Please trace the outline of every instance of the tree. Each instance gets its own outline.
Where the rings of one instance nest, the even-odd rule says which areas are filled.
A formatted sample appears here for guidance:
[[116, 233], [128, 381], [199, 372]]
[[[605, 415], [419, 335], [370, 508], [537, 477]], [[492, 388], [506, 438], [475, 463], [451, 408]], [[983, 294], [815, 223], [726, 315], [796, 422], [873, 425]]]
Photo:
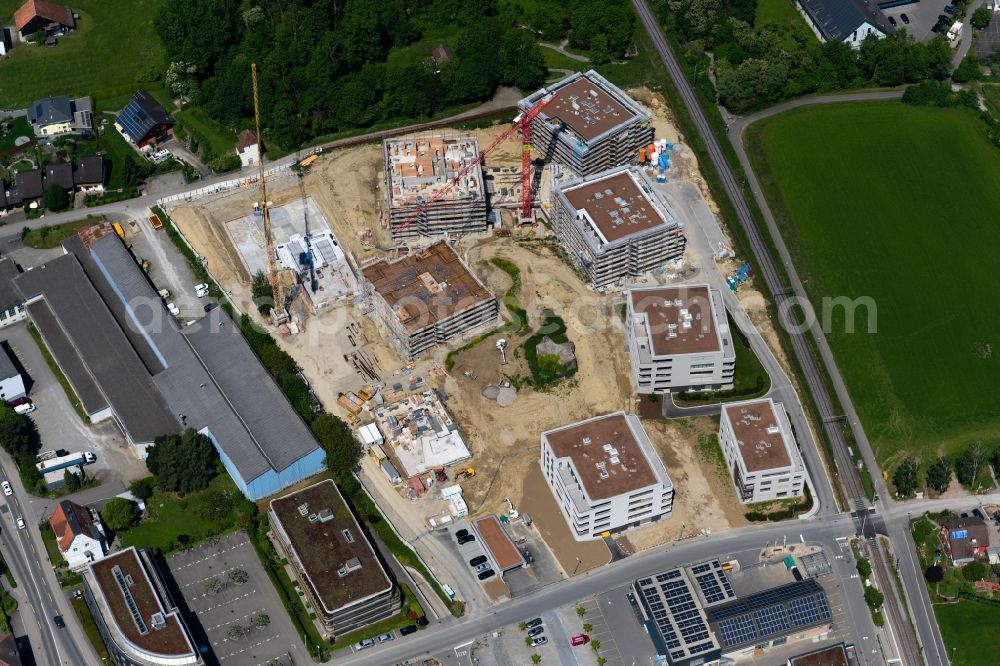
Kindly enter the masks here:
[[170, 62], [183, 62], [195, 67], [198, 72], [211, 72], [216, 62], [225, 61], [225, 54], [231, 45], [237, 42], [241, 34], [239, 0], [173, 0], [163, 4], [154, 19], [154, 24]]
[[261, 628], [268, 626], [270, 623], [270, 619], [268, 615], [263, 613], [258, 613], [254, 618], [254, 625]]
[[524, 636], [524, 640], [526, 647], [531, 647], [532, 645], [532, 638], [528, 636]]
[[227, 633], [230, 639], [239, 639], [244, 637], [247, 633], [246, 629], [243, 625], [238, 623], [234, 623], [229, 626]]
[[33, 33], [30, 37], [30, 41], [38, 45], [43, 44], [46, 38], [44, 30], [39, 29]]
[[19, 414], [8, 403], [0, 401], [0, 447], [14, 458], [22, 454], [33, 454], [36, 449], [33, 436], [33, 430], [27, 418]]
[[884, 601], [884, 595], [873, 586], [866, 586], [864, 596], [867, 605], [874, 610], [880, 609]]
[[585, 607], [579, 606], [577, 607], [576, 608], [576, 612], [578, 616], [582, 618], [586, 614], [586, 610]]
[[590, 643], [590, 647], [596, 652], [598, 651], [601, 646], [601, 642], [598, 640], [592, 640]]
[[502, 84], [516, 87], [522, 90], [533, 90], [542, 85], [546, 79], [547, 70], [542, 52], [533, 35], [521, 29], [513, 29], [506, 32], [501, 40], [498, 57]]
[[975, 490], [975, 486], [979, 473], [987, 461], [987, 451], [981, 442], [978, 441], [971, 444], [962, 451], [956, 459], [955, 464], [956, 475], [960, 483]]
[[538, 653], [533, 653], [531, 656], [531, 660], [533, 664], [539, 664], [542, 659], [541, 655], [537, 654]]
[[156, 438], [152, 447], [148, 449], [146, 464], [151, 473], [156, 477], [158, 486], [164, 490], [184, 494], [201, 490], [207, 487], [217, 473], [216, 464], [218, 456], [209, 439], [204, 435], [188, 427], [181, 435], [166, 435]]
[[860, 558], [857, 562], [856, 567], [858, 572], [860, 576], [864, 579], [868, 578], [872, 572], [872, 568], [870, 562], [865, 558]]
[[153, 477], [145, 477], [143, 478], [137, 479], [129, 485], [129, 491], [140, 500], [144, 501], [149, 499], [152, 495], [155, 487], [156, 479]]
[[215, 595], [221, 592], [225, 588], [225, 584], [218, 576], [214, 576], [204, 581], [204, 588], [207, 594]]
[[593, 625], [589, 623], [584, 623], [583, 626], [583, 631], [586, 633], [590, 633], [593, 627]]
[[970, 18], [970, 22], [974, 28], [981, 30], [986, 28], [991, 20], [992, 12], [984, 6], [981, 6], [974, 11]]
[[108, 528], [115, 532], [121, 532], [133, 528], [138, 522], [138, 508], [135, 502], [125, 498], [115, 497], [106, 502], [101, 511], [101, 518]]
[[892, 480], [897, 492], [900, 496], [906, 497], [914, 493], [919, 488], [919, 481], [918, 476], [919, 464], [913, 457], [906, 457], [896, 468], [893, 473]]
[[978, 80], [982, 78], [982, 64], [975, 54], [971, 52], [964, 57], [962, 61], [952, 74], [952, 80], [957, 83], [964, 83], [970, 81]]
[[311, 427], [314, 433], [326, 452], [326, 465], [328, 469], [336, 474], [346, 474], [350, 472], [360, 459], [362, 452], [361, 446], [348, 425], [340, 418], [329, 413], [323, 413], [312, 422]]
[[964, 579], [969, 582], [973, 582], [985, 579], [989, 573], [990, 569], [987, 565], [981, 562], [973, 562], [964, 566], [961, 571]]
[[222, 173], [241, 168], [241, 161], [238, 155], [233, 152], [218, 156], [208, 163], [209, 168], [218, 173]]
[[941, 566], [937, 565], [930, 565], [925, 571], [925, 578], [927, 582], [934, 583], [940, 582], [944, 576], [944, 572]]
[[235, 584], [240, 585], [245, 584], [249, 579], [248, 572], [240, 568], [235, 568], [228, 572], [228, 579]]
[[253, 277], [251, 287], [251, 293], [253, 302], [255, 303], [259, 313], [264, 316], [269, 316], [273, 308], [274, 302], [274, 293], [273, 288], [266, 274], [262, 271], [258, 271]]
[[80, 489], [81, 485], [81, 480], [71, 469], [67, 469], [64, 471], [63, 480], [64, 486], [70, 493]]
[[928, 469], [926, 473], [926, 483], [939, 494], [946, 492], [950, 484], [951, 476], [951, 466], [946, 457], [938, 457], [932, 465]]
[[198, 85], [196, 76], [197, 68], [192, 64], [181, 61], [170, 62], [165, 75], [165, 83], [167, 87], [174, 95], [180, 99], [182, 104], [187, 102], [196, 94]]
[[69, 206], [70, 200], [68, 194], [60, 185], [54, 183], [47, 186], [43, 192], [42, 201], [45, 208], [51, 211], [60, 211], [65, 209]]

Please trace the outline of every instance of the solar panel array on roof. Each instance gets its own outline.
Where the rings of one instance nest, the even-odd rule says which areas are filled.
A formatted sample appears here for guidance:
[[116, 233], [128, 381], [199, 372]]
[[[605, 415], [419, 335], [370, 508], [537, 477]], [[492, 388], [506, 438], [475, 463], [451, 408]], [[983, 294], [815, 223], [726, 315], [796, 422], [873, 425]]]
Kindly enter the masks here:
[[719, 648], [711, 632], [700, 603], [696, 598], [688, 577], [681, 569], [675, 569], [637, 581], [637, 589], [651, 619], [656, 626], [672, 663], [692, 656], [704, 654]]
[[709, 621], [716, 629], [716, 633], [725, 649], [734, 650], [802, 629], [821, 624], [830, 620], [831, 613], [824, 591], [814, 579], [807, 579], [760, 592], [724, 605], [706, 610]]

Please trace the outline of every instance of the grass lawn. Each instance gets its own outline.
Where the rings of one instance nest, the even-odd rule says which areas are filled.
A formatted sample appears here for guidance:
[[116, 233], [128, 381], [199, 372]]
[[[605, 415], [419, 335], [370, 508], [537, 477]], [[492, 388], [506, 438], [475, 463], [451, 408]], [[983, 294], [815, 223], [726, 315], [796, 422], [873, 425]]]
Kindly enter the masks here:
[[772, 26], [777, 30], [780, 44], [795, 43], [794, 36], [801, 36], [807, 38], [813, 38], [811, 31], [796, 8], [794, 0], [757, 0], [754, 28], [758, 30], [766, 26]]
[[186, 130], [195, 136], [203, 148], [207, 147], [215, 157], [233, 152], [237, 138], [235, 132], [212, 119], [204, 110], [198, 107], [188, 107], [183, 110], [174, 112], [174, 117], [185, 126]]
[[178, 548], [186, 535], [189, 546], [213, 536], [217, 536], [236, 530], [242, 526], [241, 519], [246, 517], [242, 512], [244, 499], [229, 476], [221, 472], [205, 490], [182, 497], [156, 490], [146, 504], [150, 518], [120, 536], [123, 547], [134, 546], [168, 553]]
[[991, 195], [1000, 187], [1000, 152], [987, 141], [982, 121], [966, 109], [918, 108], [895, 102], [837, 104], [796, 110], [759, 122], [748, 131], [748, 151], [821, 320], [823, 297], [870, 298], [878, 306], [872, 334], [867, 309], [858, 307], [853, 332], [847, 332], [845, 308], [835, 308], [824, 327], [879, 461], [892, 463], [903, 450], [927, 460], [938, 451], [953, 452], [978, 439], [991, 447], [1000, 436], [1000, 404], [994, 398], [1000, 388], [1000, 356], [993, 358], [993, 348], [1000, 344], [1000, 312], [991, 307], [995, 266], [991, 249], [1000, 243], [1000, 201]]
[[992, 629], [1000, 624], [1000, 605], [965, 600], [952, 604], [935, 604], [934, 609], [952, 666], [974, 666], [983, 664], [986, 655], [997, 654], [1000, 649], [1000, 633]]
[[732, 335], [736, 357], [733, 385], [731, 390], [712, 392], [682, 392], [673, 394], [674, 401], [679, 405], [690, 406], [701, 404], [710, 404], [752, 399], [763, 395], [770, 389], [770, 378], [757, 357], [750, 347], [747, 339], [729, 315], [728, 324]]
[[39, 527], [48, 558], [50, 562], [54, 566], [60, 566], [63, 562], [63, 556], [58, 544], [54, 533], [50, 524], [46, 520], [41, 523]]
[[25, 136], [29, 138], [34, 138], [34, 133], [26, 117], [20, 116], [13, 119], [10, 131], [0, 135], [0, 154], [10, 151], [16, 147], [15, 142], [18, 137]]
[[91, 612], [86, 602], [83, 598], [72, 598], [71, 604], [78, 619], [83, 627], [84, 631], [99, 657], [106, 663], [109, 657], [106, 645], [94, 620]]
[[[150, 66], [164, 67], [163, 49], [151, 23], [161, 0], [73, 0], [72, 10], [81, 16], [76, 30], [59, 40], [58, 46], [49, 49], [20, 43], [8, 57], [0, 63], [0, 99], [4, 108], [22, 107], [39, 98], [60, 94], [101, 96], [105, 90], [125, 88], [114, 93], [120, 95], [137, 86], [135, 82], [138, 72]], [[0, 0], [0, 23], [10, 26], [13, 13], [23, 0]]]
[[89, 216], [80, 220], [52, 226], [44, 226], [31, 230], [23, 236], [22, 241], [24, 245], [37, 249], [50, 249], [59, 246], [62, 241], [77, 234], [81, 229], [103, 221], [103, 216]]

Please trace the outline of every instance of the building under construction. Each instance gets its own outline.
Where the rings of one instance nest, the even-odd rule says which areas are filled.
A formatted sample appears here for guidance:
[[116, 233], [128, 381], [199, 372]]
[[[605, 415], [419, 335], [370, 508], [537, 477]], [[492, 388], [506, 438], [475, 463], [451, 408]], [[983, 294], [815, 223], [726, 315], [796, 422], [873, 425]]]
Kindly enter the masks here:
[[576, 174], [587, 176], [632, 162], [640, 149], [654, 141], [652, 114], [629, 97], [619, 88], [592, 70], [584, 73], [574, 73], [546, 88], [540, 90], [519, 102], [521, 113], [526, 112], [547, 95], [552, 93], [552, 98], [542, 109], [532, 124], [531, 144], [546, 161], [553, 161], [572, 169]]
[[552, 223], [555, 233], [583, 274], [597, 287], [604, 286], [622, 278], [641, 275], [683, 255], [686, 243], [682, 225], [666, 201], [655, 191], [651, 182], [639, 168], [621, 167], [591, 177], [568, 180], [555, 180], [552, 187]]
[[[452, 181], [461, 170], [479, 157], [478, 141], [470, 135], [446, 137], [439, 134], [426, 133], [387, 139], [384, 143], [388, 222], [393, 240], [423, 236], [457, 235], [484, 231], [487, 227], [486, 195], [481, 165], [477, 164], [452, 185]], [[426, 202], [435, 197], [433, 201], [425, 206]]]
[[365, 295], [380, 322], [392, 333], [403, 355], [411, 358], [436, 345], [474, 332], [487, 330], [497, 323], [499, 312], [497, 299], [471, 272], [448, 244], [442, 241], [434, 244], [417, 254], [412, 254], [391, 262], [381, 259], [362, 268]]

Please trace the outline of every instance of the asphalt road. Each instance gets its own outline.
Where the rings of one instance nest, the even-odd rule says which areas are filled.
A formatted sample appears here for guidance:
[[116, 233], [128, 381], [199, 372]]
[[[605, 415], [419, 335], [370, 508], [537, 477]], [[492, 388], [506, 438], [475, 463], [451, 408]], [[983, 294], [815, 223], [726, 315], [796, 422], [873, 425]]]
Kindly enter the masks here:
[[[696, 96], [682, 70], [646, 0], [632, 0], [639, 16], [693, 120], [747, 237], [756, 262], [755, 271], [763, 278], [774, 298], [779, 313], [785, 312], [789, 305], [808, 303], [804, 289], [759, 185], [740, 145], [735, 144], [742, 164], [790, 282], [786, 285], [775, 265], [749, 205]], [[853, 509], [867, 507], [868, 500], [852, 463], [840, 425], [841, 419], [846, 419], [874, 479], [880, 496], [891, 502], [882, 482], [868, 441], [822, 330], [814, 321], [809, 328], [844, 414], [836, 413], [822, 376], [803, 333], [797, 328], [788, 327], [791, 344], [807, 387], [816, 403], [820, 420], [832, 445], [839, 480]], [[904, 664], [920, 664], [917, 642], [933, 644], [941, 639], [936, 624], [926, 626], [918, 612], [915, 618], [918, 636], [913, 638], [910, 624], [904, 621], [893, 628]], [[895, 585], [884, 590], [886, 604], [893, 608], [898, 602]], [[927, 650], [925, 656], [929, 661], [934, 650]], [[898, 538], [905, 543], [907, 537], [896, 534]], [[879, 572], [887, 577], [889, 572]], [[890, 622], [894, 614], [889, 612]]]
[[[20, 605], [16, 614], [31, 643], [36, 663], [41, 665], [58, 665], [75, 666], [96, 662], [96, 658], [77, 621], [68, 600], [59, 587], [53, 571], [46, 558], [44, 545], [37, 527], [29, 521], [26, 529], [18, 529], [15, 524], [16, 518], [26, 514], [23, 508], [26, 494], [20, 486], [17, 475], [8, 473], [16, 468], [8, 455], [2, 454], [0, 458], [0, 477], [12, 481], [13, 496], [2, 498], [4, 511], [0, 510], [0, 549], [18, 584], [16, 592]], [[66, 622], [65, 629], [58, 629], [51, 623], [54, 615], [62, 615]]]

